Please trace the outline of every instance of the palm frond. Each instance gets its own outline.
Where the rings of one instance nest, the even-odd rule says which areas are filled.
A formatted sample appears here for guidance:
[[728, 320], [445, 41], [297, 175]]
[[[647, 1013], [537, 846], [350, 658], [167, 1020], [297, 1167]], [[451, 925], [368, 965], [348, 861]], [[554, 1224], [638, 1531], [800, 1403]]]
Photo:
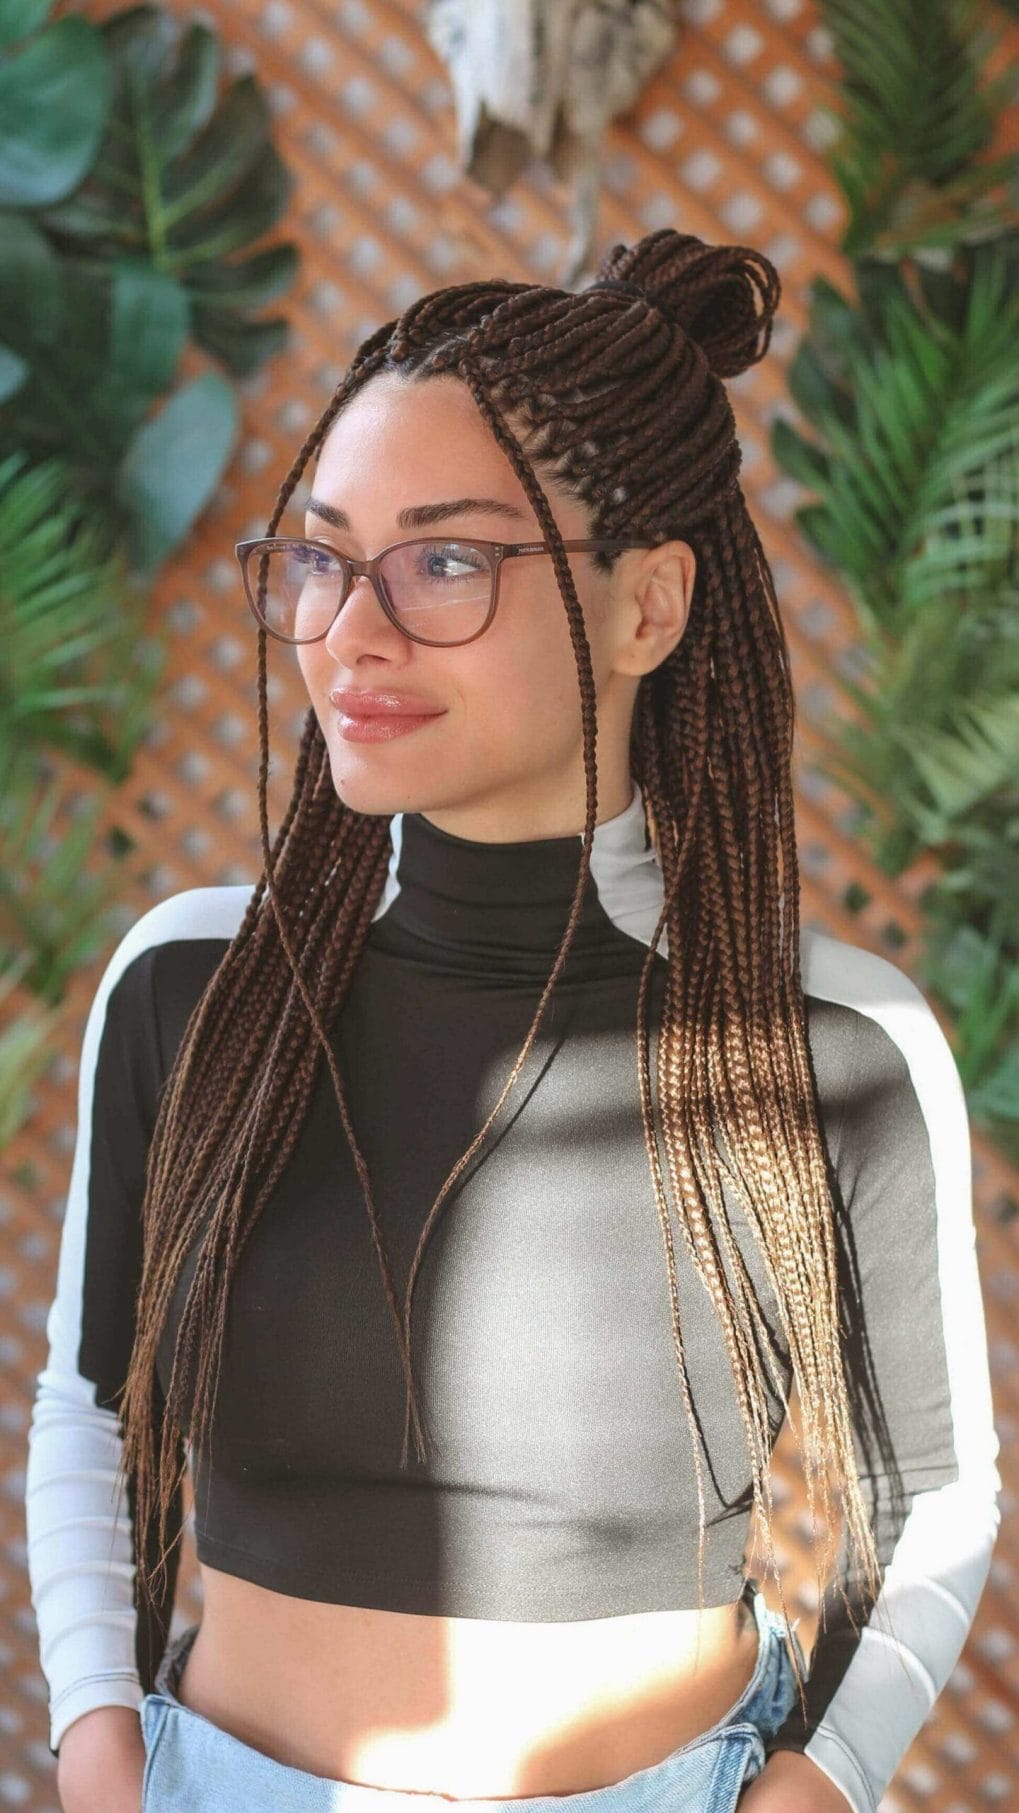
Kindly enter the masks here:
[[865, 619], [892, 629], [927, 609], [934, 595], [954, 594], [960, 602], [992, 590], [1014, 563], [1015, 525], [1019, 510], [1019, 372], [1014, 349], [1019, 340], [1019, 300], [1006, 259], [992, 248], [974, 258], [971, 290], [958, 328], [921, 312], [897, 285], [872, 293], [869, 311], [854, 320], [851, 365], [842, 346], [831, 354], [832, 300], [828, 284], [814, 285], [809, 335], [791, 362], [790, 383], [795, 399], [810, 411], [813, 441], [780, 417], [772, 424], [771, 445], [777, 462], [803, 482], [811, 482], [818, 496], [795, 513], [798, 526], [824, 560], [844, 574]]
[[5, 657], [0, 672], [0, 738], [5, 746], [56, 750], [112, 780], [124, 779], [147, 722], [163, 659], [145, 635], [145, 599], [129, 580], [123, 551], [75, 492], [65, 466], [57, 459], [32, 467], [18, 451], [0, 463], [0, 621]]
[[1002, 39], [979, 0], [900, 0], [890, 8], [884, 0], [821, 0], [821, 12], [842, 70], [842, 131], [829, 157], [849, 208], [843, 248], [852, 259], [875, 253], [894, 261], [922, 249], [945, 249], [994, 237], [1007, 228], [1011, 206], [1007, 190], [1019, 170], [1019, 158], [1013, 153], [989, 159], [998, 114], [1019, 95], [1019, 72], [1009, 66], [989, 81], [984, 74]]
[[7, 765], [0, 802], [0, 973], [17, 969], [23, 987], [51, 1007], [59, 1003], [73, 974], [92, 961], [109, 937], [110, 916], [123, 885], [117, 862], [96, 862], [106, 797], [101, 791], [82, 802], [78, 783], [70, 772], [48, 773], [26, 757]]

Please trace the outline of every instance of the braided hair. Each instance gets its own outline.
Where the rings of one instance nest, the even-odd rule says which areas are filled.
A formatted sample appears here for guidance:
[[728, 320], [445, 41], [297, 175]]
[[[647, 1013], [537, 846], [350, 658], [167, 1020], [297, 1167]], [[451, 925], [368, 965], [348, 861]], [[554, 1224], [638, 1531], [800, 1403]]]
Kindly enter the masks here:
[[[402, 1466], [412, 1425], [418, 1459], [426, 1455], [411, 1359], [411, 1303], [419, 1259], [444, 1199], [489, 1132], [523, 1066], [571, 943], [587, 882], [596, 815], [595, 691], [582, 611], [538, 468], [587, 505], [593, 538], [686, 539], [698, 559], [686, 630], [665, 660], [639, 680], [629, 754], [662, 871], [665, 901], [641, 973], [635, 1034], [645, 1134], [670, 1286], [676, 1366], [690, 1424], [700, 1511], [698, 1566], [702, 1609], [705, 1520], [702, 1463], [680, 1326], [675, 1250], [654, 1123], [647, 1031], [647, 986], [663, 927], [669, 943], [655, 1082], [668, 1176], [682, 1242], [719, 1315], [746, 1437], [766, 1561], [790, 1629], [773, 1538], [764, 1318], [725, 1213], [723, 1175], [742, 1199], [778, 1303], [803, 1425], [796, 1430], [813, 1529], [818, 1507], [830, 1531], [833, 1474], [872, 1599], [880, 1589], [878, 1562], [855, 1461], [851, 1409], [840, 1334], [833, 1210], [800, 978], [799, 889], [791, 774], [794, 709], [788, 651], [769, 566], [738, 482], [742, 455], [724, 379], [744, 371], [767, 352], [781, 285], [765, 255], [664, 229], [606, 254], [595, 282], [580, 292], [492, 279], [446, 287], [422, 297], [367, 337], [286, 475], [265, 534], [272, 535], [307, 462], [348, 400], [378, 372], [394, 371], [420, 382], [440, 373], [461, 379], [522, 483], [551, 552], [577, 663], [587, 789], [580, 869], [567, 927], [522, 1050], [488, 1119], [450, 1173], [423, 1226], [402, 1306], [398, 1301], [367, 1172], [326, 1028], [342, 1007], [385, 881], [390, 856], [389, 817], [360, 814], [337, 797], [321, 727], [311, 709], [299, 745], [289, 806], [270, 848], [266, 803], [268, 752], [265, 629], [258, 628], [259, 801], [263, 867], [239, 928], [190, 1017], [161, 1098], [149, 1154], [143, 1211], [144, 1255], [134, 1342], [124, 1391], [121, 1477], [134, 1485], [141, 1593], [153, 1602], [165, 1564], [168, 1515], [186, 1466], [181, 1438], [189, 1368], [196, 1363], [192, 1441], [208, 1440], [232, 1275], [245, 1242], [298, 1141], [324, 1053], [363, 1193], [407, 1387]], [[178, 1334], [165, 1416], [157, 1417], [156, 1350], [183, 1260], [203, 1235]]]

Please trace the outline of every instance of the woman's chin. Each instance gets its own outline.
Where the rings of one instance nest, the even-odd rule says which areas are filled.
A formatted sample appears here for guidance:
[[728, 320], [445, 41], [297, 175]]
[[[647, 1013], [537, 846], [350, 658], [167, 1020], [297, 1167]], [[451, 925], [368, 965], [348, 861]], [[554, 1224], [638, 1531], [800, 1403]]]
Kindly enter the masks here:
[[426, 796], [419, 777], [408, 775], [402, 783], [394, 774], [370, 773], [370, 764], [345, 760], [341, 756], [338, 762], [335, 756], [331, 765], [334, 787], [339, 798], [346, 807], [361, 814], [391, 816], [397, 813], [425, 809]]

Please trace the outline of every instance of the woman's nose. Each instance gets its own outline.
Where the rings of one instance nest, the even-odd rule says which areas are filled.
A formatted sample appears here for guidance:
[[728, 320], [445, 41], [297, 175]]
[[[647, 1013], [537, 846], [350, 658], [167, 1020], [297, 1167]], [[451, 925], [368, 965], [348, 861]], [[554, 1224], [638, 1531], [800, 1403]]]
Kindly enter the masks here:
[[350, 589], [325, 639], [331, 653], [344, 648], [349, 651], [353, 643], [390, 646], [403, 644], [406, 640], [397, 626], [393, 624], [384, 609], [370, 577], [366, 575], [354, 575]]

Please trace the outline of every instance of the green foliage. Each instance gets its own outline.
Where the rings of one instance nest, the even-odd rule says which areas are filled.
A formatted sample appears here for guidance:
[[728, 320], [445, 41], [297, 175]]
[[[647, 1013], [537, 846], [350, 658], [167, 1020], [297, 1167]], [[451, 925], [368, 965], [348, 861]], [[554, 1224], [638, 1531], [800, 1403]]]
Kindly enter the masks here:
[[[0, 972], [0, 1151], [14, 1136], [30, 1115], [32, 1087], [48, 1068], [62, 1015], [59, 1009], [44, 1009], [34, 999], [27, 1002], [16, 994], [22, 971], [28, 967], [30, 952], [21, 951], [17, 965]], [[31, 1188], [35, 1180], [31, 1175], [21, 1180], [24, 1188]]]
[[[65, 198], [82, 180], [93, 165], [107, 121], [111, 94], [110, 74], [98, 27], [82, 17], [69, 14], [0, 62], [0, 206], [43, 207]], [[32, 33], [48, 11], [48, 5], [5, 7], [0, 14], [0, 50], [6, 50], [22, 36]]]
[[[108, 942], [113, 909], [123, 885], [115, 863], [97, 863], [95, 857], [103, 813], [113, 789], [97, 790], [86, 798], [76, 792], [64, 773], [57, 773], [25, 756], [19, 760], [17, 773], [9, 771], [0, 828], [0, 974], [17, 979], [48, 1007], [58, 1006], [75, 971], [92, 962]], [[63, 822], [72, 812], [75, 820], [69, 829]]]
[[15, 751], [48, 751], [120, 785], [127, 777], [150, 716], [155, 690], [165, 661], [161, 648], [145, 640], [146, 595], [130, 581], [122, 548], [73, 494], [65, 467], [55, 459], [31, 468], [22, 454], [0, 461], [0, 624], [5, 656], [0, 672], [0, 746], [7, 764]]
[[[7, 0], [0, 12], [0, 617], [5, 657], [0, 673], [0, 993], [22, 1013], [0, 1036], [0, 1142], [10, 1138], [28, 1113], [31, 1084], [45, 1066], [69, 978], [106, 946], [132, 837], [109, 819], [147, 729], [164, 663], [164, 648], [146, 634], [147, 589], [214, 496], [237, 440], [235, 384], [286, 345], [287, 321], [258, 313], [277, 300], [296, 275], [296, 247], [255, 243], [280, 220], [292, 183], [269, 137], [269, 107], [254, 77], [228, 82], [220, 97], [221, 49], [205, 23], [182, 25], [154, 5], [135, 5], [97, 25], [75, 14], [48, 24], [50, 0]], [[220, 367], [181, 382], [179, 363], [191, 344]]]
[[899, 632], [947, 591], [960, 605], [975, 592], [993, 591], [1014, 560], [1019, 379], [1015, 356], [1019, 303], [1010, 264], [993, 245], [969, 256], [963, 318], [956, 327], [913, 300], [900, 274], [876, 267], [868, 271], [867, 302], [855, 309], [823, 278], [812, 285], [809, 329], [789, 367], [790, 392], [816, 436], [809, 441], [786, 421], [776, 422], [771, 443], [784, 468], [817, 493], [821, 501], [798, 510], [797, 522], [821, 559], [846, 578], [866, 626]]
[[1013, 219], [1003, 188], [1019, 174], [1019, 154], [988, 157], [999, 113], [1019, 96], [1019, 67], [1009, 66], [991, 80], [982, 75], [1002, 39], [981, 0], [829, 0], [821, 8], [842, 72], [841, 135], [829, 158], [850, 214], [842, 248], [851, 259], [874, 253], [888, 260], [904, 260], [935, 248], [953, 251], [962, 243], [985, 241], [1006, 231]]
[[[32, 468], [20, 453], [0, 461], [0, 625], [5, 653], [0, 685], [0, 1001], [20, 1004], [20, 1013], [5, 1013], [0, 1038], [0, 1143], [14, 1137], [30, 1110], [32, 1085], [45, 1073], [65, 1013], [61, 1004], [74, 971], [92, 961], [108, 942], [113, 908], [122, 888], [119, 867], [103, 847], [101, 823], [126, 776], [146, 724], [163, 663], [162, 650], [144, 639], [143, 597], [127, 576], [123, 553], [72, 494], [66, 470], [55, 460]], [[100, 779], [88, 792], [82, 789], [82, 775], [92, 769]]]
[[20, 380], [4, 399], [2, 437], [40, 461], [60, 456], [77, 493], [109, 531], [123, 535], [136, 575], [150, 579], [183, 539], [214, 493], [237, 440], [238, 416], [233, 387], [212, 371], [178, 385], [161, 409], [154, 406], [171, 385], [188, 332], [188, 301], [178, 282], [131, 253], [114, 258], [101, 283], [77, 266], [58, 257], [35, 225], [26, 219], [8, 215], [0, 261], [7, 302], [3, 315], [8, 354], [19, 361]]
[[1015, 902], [1019, 888], [1019, 817], [1013, 788], [1012, 803], [997, 801], [981, 816], [965, 822], [954, 844], [952, 866], [925, 899], [932, 920], [925, 958], [925, 977], [953, 1014], [960, 1069], [973, 1118], [989, 1129], [1010, 1161], [1019, 1164], [1019, 966], [1016, 962]]
[[844, 248], [854, 260], [855, 301], [821, 278], [811, 288], [808, 330], [789, 368], [790, 391], [806, 427], [776, 419], [771, 442], [777, 462], [814, 495], [795, 515], [802, 534], [851, 595], [861, 632], [854, 675], [832, 674], [853, 708], [844, 720], [824, 726], [824, 769], [854, 796], [860, 807], [860, 833], [881, 868], [895, 876], [926, 854], [938, 857], [942, 877], [924, 896], [923, 980], [947, 1008], [971, 1114], [1019, 1160], [1019, 547], [1019, 216], [1019, 161], [988, 156], [1001, 106], [1019, 91], [1016, 68], [988, 83], [980, 74], [998, 40], [976, 0], [940, 0], [886, 8], [881, 0], [828, 1], [822, 8], [843, 65], [844, 114], [832, 165], [851, 208]]
[[286, 319], [251, 320], [250, 312], [277, 298], [296, 276], [297, 248], [289, 242], [252, 254], [248, 248], [277, 223], [291, 197], [292, 180], [270, 139], [271, 115], [263, 89], [251, 74], [237, 77], [217, 100], [222, 51], [214, 34], [198, 20], [188, 24], [174, 53], [175, 21], [157, 7], [143, 3], [109, 19], [101, 30], [113, 87], [109, 123], [96, 163], [76, 194], [37, 211], [38, 223], [67, 254], [111, 263], [122, 252], [132, 252], [181, 289], [190, 335], [237, 377], [247, 376], [288, 342]]

